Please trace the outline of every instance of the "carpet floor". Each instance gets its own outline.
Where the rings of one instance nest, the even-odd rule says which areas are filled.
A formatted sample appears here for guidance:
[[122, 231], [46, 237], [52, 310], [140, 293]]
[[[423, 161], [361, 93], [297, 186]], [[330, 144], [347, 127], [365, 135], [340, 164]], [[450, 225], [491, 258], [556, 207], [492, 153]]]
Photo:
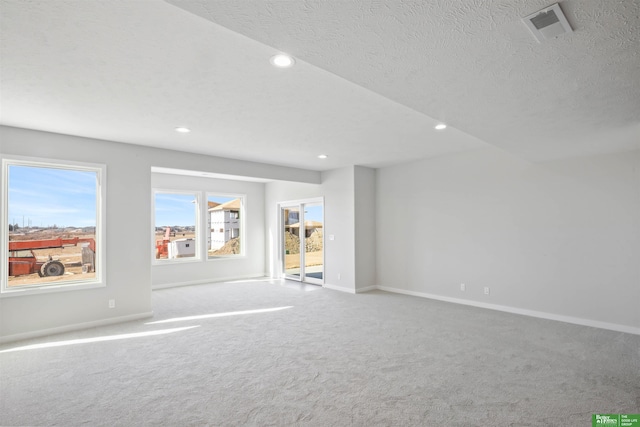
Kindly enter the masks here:
[[257, 280], [166, 289], [153, 292], [154, 318], [7, 344], [0, 347], [0, 426], [13, 426], [488, 426], [590, 426], [592, 413], [640, 413], [640, 336], [632, 335], [378, 291], [355, 295], [320, 288]]

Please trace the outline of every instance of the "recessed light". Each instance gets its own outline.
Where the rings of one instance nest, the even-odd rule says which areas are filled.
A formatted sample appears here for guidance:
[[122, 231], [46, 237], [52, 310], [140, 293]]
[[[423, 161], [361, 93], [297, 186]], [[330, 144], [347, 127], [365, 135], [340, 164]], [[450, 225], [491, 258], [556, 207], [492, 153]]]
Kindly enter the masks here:
[[188, 133], [192, 131], [188, 128], [184, 127], [176, 127], [175, 130], [176, 132], [183, 133]]
[[283, 68], [287, 68], [292, 66], [295, 64], [295, 60], [292, 57], [285, 54], [279, 54], [272, 56], [270, 59], [271, 64], [277, 67]]
[[436, 131], [437, 130], [443, 130], [447, 128], [447, 125], [443, 123], [440, 123], [435, 126]]
[[325, 154], [321, 154], [317, 156], [319, 157], [317, 158], [322, 159], [326, 159], [329, 157]]

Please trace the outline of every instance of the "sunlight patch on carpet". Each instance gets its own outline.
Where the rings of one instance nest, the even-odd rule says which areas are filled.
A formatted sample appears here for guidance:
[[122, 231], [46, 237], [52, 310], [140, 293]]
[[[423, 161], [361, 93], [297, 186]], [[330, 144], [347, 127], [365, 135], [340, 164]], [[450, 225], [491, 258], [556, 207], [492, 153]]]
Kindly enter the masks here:
[[136, 338], [168, 334], [182, 331], [198, 327], [199, 325], [195, 326], [176, 328], [152, 331], [117, 335], [97, 337], [54, 342], [37, 344], [13, 348], [0, 351], [0, 353], [5, 353], [28, 350], [48, 348], [72, 345], [92, 343], [118, 340]]
[[196, 320], [224, 317], [241, 315], [262, 313], [273, 312], [293, 308], [293, 306], [286, 306], [282, 307], [279, 307], [263, 309], [250, 310], [230, 312], [209, 314], [204, 315], [188, 316], [184, 317], [174, 318], [151, 322], [145, 323], [149, 325], [167, 323], [174, 322]]

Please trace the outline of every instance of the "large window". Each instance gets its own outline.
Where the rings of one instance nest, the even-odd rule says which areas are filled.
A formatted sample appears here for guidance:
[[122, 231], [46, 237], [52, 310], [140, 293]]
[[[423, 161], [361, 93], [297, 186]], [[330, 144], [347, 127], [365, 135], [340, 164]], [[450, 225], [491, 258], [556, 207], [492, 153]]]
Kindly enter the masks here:
[[175, 192], [156, 190], [154, 194], [155, 227], [154, 248], [156, 262], [173, 261], [178, 261], [186, 259], [199, 259], [198, 245], [199, 240], [198, 213], [198, 193], [190, 192]]
[[244, 210], [244, 197], [239, 195], [231, 195], [207, 194], [207, 206], [208, 228], [209, 233], [207, 250], [209, 258], [226, 257], [230, 257], [242, 255], [244, 250], [244, 245], [243, 241], [244, 235], [243, 230]]
[[82, 164], [68, 162], [5, 158], [2, 162], [2, 220], [3, 238], [1, 254], [1, 293], [6, 294], [21, 294], [76, 287], [91, 287], [104, 285], [104, 230], [103, 223], [105, 190], [104, 185], [106, 167], [102, 165]]

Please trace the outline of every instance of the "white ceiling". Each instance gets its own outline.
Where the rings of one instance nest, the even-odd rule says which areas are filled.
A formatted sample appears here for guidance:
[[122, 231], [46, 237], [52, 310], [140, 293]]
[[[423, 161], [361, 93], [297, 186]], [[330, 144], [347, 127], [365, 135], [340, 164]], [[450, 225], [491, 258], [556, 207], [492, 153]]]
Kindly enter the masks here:
[[[575, 32], [538, 44], [519, 19], [551, 4], [543, 0], [346, 1], [342, 0], [82, 0], [0, 0], [0, 124], [318, 170], [356, 164], [376, 167], [429, 156], [493, 145], [532, 161], [640, 149], [640, 1], [566, 0], [560, 3]], [[268, 59], [280, 50], [297, 57], [293, 69], [275, 69]], [[194, 130], [184, 136], [172, 130], [181, 124]], [[451, 127], [438, 133], [432, 127], [441, 120]], [[316, 158], [321, 152], [330, 156], [325, 161]]]

